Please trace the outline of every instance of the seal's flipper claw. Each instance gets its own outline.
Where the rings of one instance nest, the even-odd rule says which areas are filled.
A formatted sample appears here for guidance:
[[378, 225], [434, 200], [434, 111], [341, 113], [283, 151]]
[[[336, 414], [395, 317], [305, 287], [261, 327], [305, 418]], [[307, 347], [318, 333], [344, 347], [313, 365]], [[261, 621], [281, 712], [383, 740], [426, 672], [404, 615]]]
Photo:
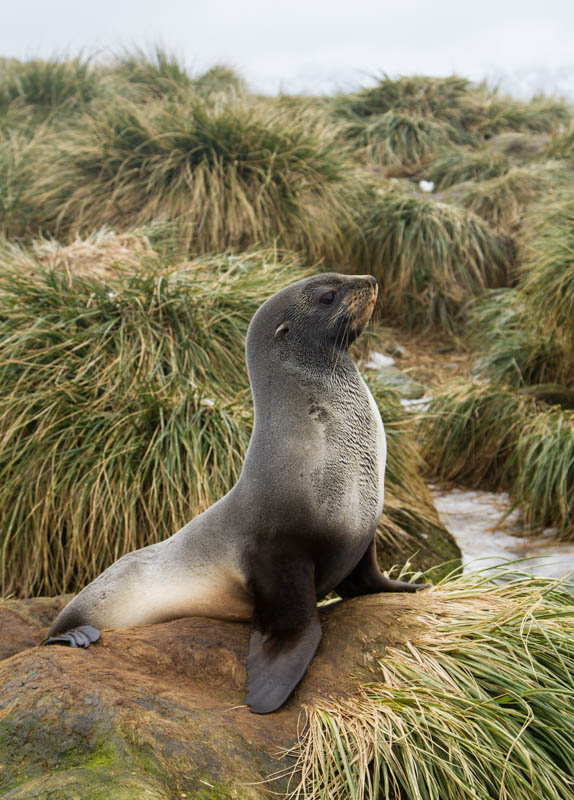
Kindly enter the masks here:
[[41, 642], [42, 646], [52, 645], [56, 645], [72, 647], [81, 647], [86, 648], [100, 639], [100, 631], [94, 627], [89, 625], [83, 625], [62, 633], [56, 634], [48, 638]]
[[252, 582], [254, 598], [254, 628], [251, 636], [248, 660], [248, 693], [245, 701], [254, 713], [270, 713], [282, 705], [302, 678], [318, 646], [322, 634], [316, 602], [316, 592], [314, 580], [314, 567], [312, 561], [293, 557], [290, 552], [269, 552], [264, 563], [258, 564]]

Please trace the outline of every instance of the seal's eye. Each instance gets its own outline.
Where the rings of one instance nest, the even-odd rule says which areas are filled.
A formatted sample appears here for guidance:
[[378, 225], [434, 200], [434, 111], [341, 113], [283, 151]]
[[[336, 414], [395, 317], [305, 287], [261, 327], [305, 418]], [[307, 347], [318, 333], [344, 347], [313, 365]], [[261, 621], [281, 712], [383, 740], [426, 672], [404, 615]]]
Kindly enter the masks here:
[[334, 300], [336, 295], [335, 291], [329, 291], [322, 294], [319, 299], [319, 303], [323, 305], [331, 305]]

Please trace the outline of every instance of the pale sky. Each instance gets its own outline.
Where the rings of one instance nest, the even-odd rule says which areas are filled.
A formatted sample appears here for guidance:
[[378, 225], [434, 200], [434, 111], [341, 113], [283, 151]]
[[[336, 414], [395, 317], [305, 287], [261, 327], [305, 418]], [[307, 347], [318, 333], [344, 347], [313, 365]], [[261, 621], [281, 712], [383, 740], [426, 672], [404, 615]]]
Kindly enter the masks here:
[[574, 2], [497, 0], [405, 0], [401, 2], [357, 0], [293, 0], [289, 2], [214, 0], [97, 0], [66, 0], [56, 3], [28, 0], [1, 0], [0, 55], [23, 58], [67, 53], [110, 54], [124, 47], [161, 45], [181, 57], [194, 73], [203, 70], [217, 62], [235, 67], [253, 89], [266, 92], [347, 90], [369, 83], [369, 77], [385, 72], [393, 76], [408, 74], [447, 75], [456, 72], [477, 80], [486, 76], [516, 93], [527, 94], [540, 89], [574, 96]]

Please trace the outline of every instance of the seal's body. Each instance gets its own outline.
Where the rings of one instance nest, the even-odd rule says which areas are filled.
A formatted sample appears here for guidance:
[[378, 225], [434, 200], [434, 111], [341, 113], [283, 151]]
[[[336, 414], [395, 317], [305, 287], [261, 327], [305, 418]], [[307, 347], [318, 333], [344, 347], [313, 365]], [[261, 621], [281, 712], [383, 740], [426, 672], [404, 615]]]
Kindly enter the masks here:
[[334, 590], [344, 597], [381, 591], [413, 591], [422, 587], [391, 580], [381, 575], [375, 557], [374, 535], [382, 510], [386, 450], [383, 426], [375, 401], [346, 350], [370, 319], [377, 295], [377, 283], [372, 277], [323, 274], [301, 281], [277, 293], [259, 308], [249, 327], [246, 346], [248, 370], [254, 399], [255, 425], [240, 479], [228, 494], [170, 538], [122, 557], [73, 599], [55, 621], [46, 644], [88, 644], [100, 634], [93, 628], [112, 628], [153, 623], [190, 615], [253, 621], [249, 658], [247, 703], [258, 713], [273, 711], [283, 703], [300, 680], [319, 643], [321, 633], [316, 601]]

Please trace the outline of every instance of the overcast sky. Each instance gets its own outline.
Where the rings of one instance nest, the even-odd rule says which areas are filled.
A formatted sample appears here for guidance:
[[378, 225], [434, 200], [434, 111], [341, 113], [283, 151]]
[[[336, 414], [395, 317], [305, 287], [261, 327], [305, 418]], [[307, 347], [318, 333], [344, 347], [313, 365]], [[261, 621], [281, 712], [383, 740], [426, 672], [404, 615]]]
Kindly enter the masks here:
[[203, 70], [217, 62], [234, 66], [248, 81], [252, 88], [262, 91], [324, 91], [353, 88], [368, 83], [368, 76], [380, 73], [446, 75], [456, 72], [477, 79], [486, 76], [523, 95], [541, 88], [574, 97], [574, 2], [551, 0], [471, 0], [404, 0], [400, 2], [357, 0], [294, 0], [288, 2], [219, 0], [65, 0], [59, 3], [26, 0], [0, 0], [0, 55], [23, 58], [77, 52], [106, 54], [130, 46], [148, 47], [159, 44], [179, 55], [193, 71]]

